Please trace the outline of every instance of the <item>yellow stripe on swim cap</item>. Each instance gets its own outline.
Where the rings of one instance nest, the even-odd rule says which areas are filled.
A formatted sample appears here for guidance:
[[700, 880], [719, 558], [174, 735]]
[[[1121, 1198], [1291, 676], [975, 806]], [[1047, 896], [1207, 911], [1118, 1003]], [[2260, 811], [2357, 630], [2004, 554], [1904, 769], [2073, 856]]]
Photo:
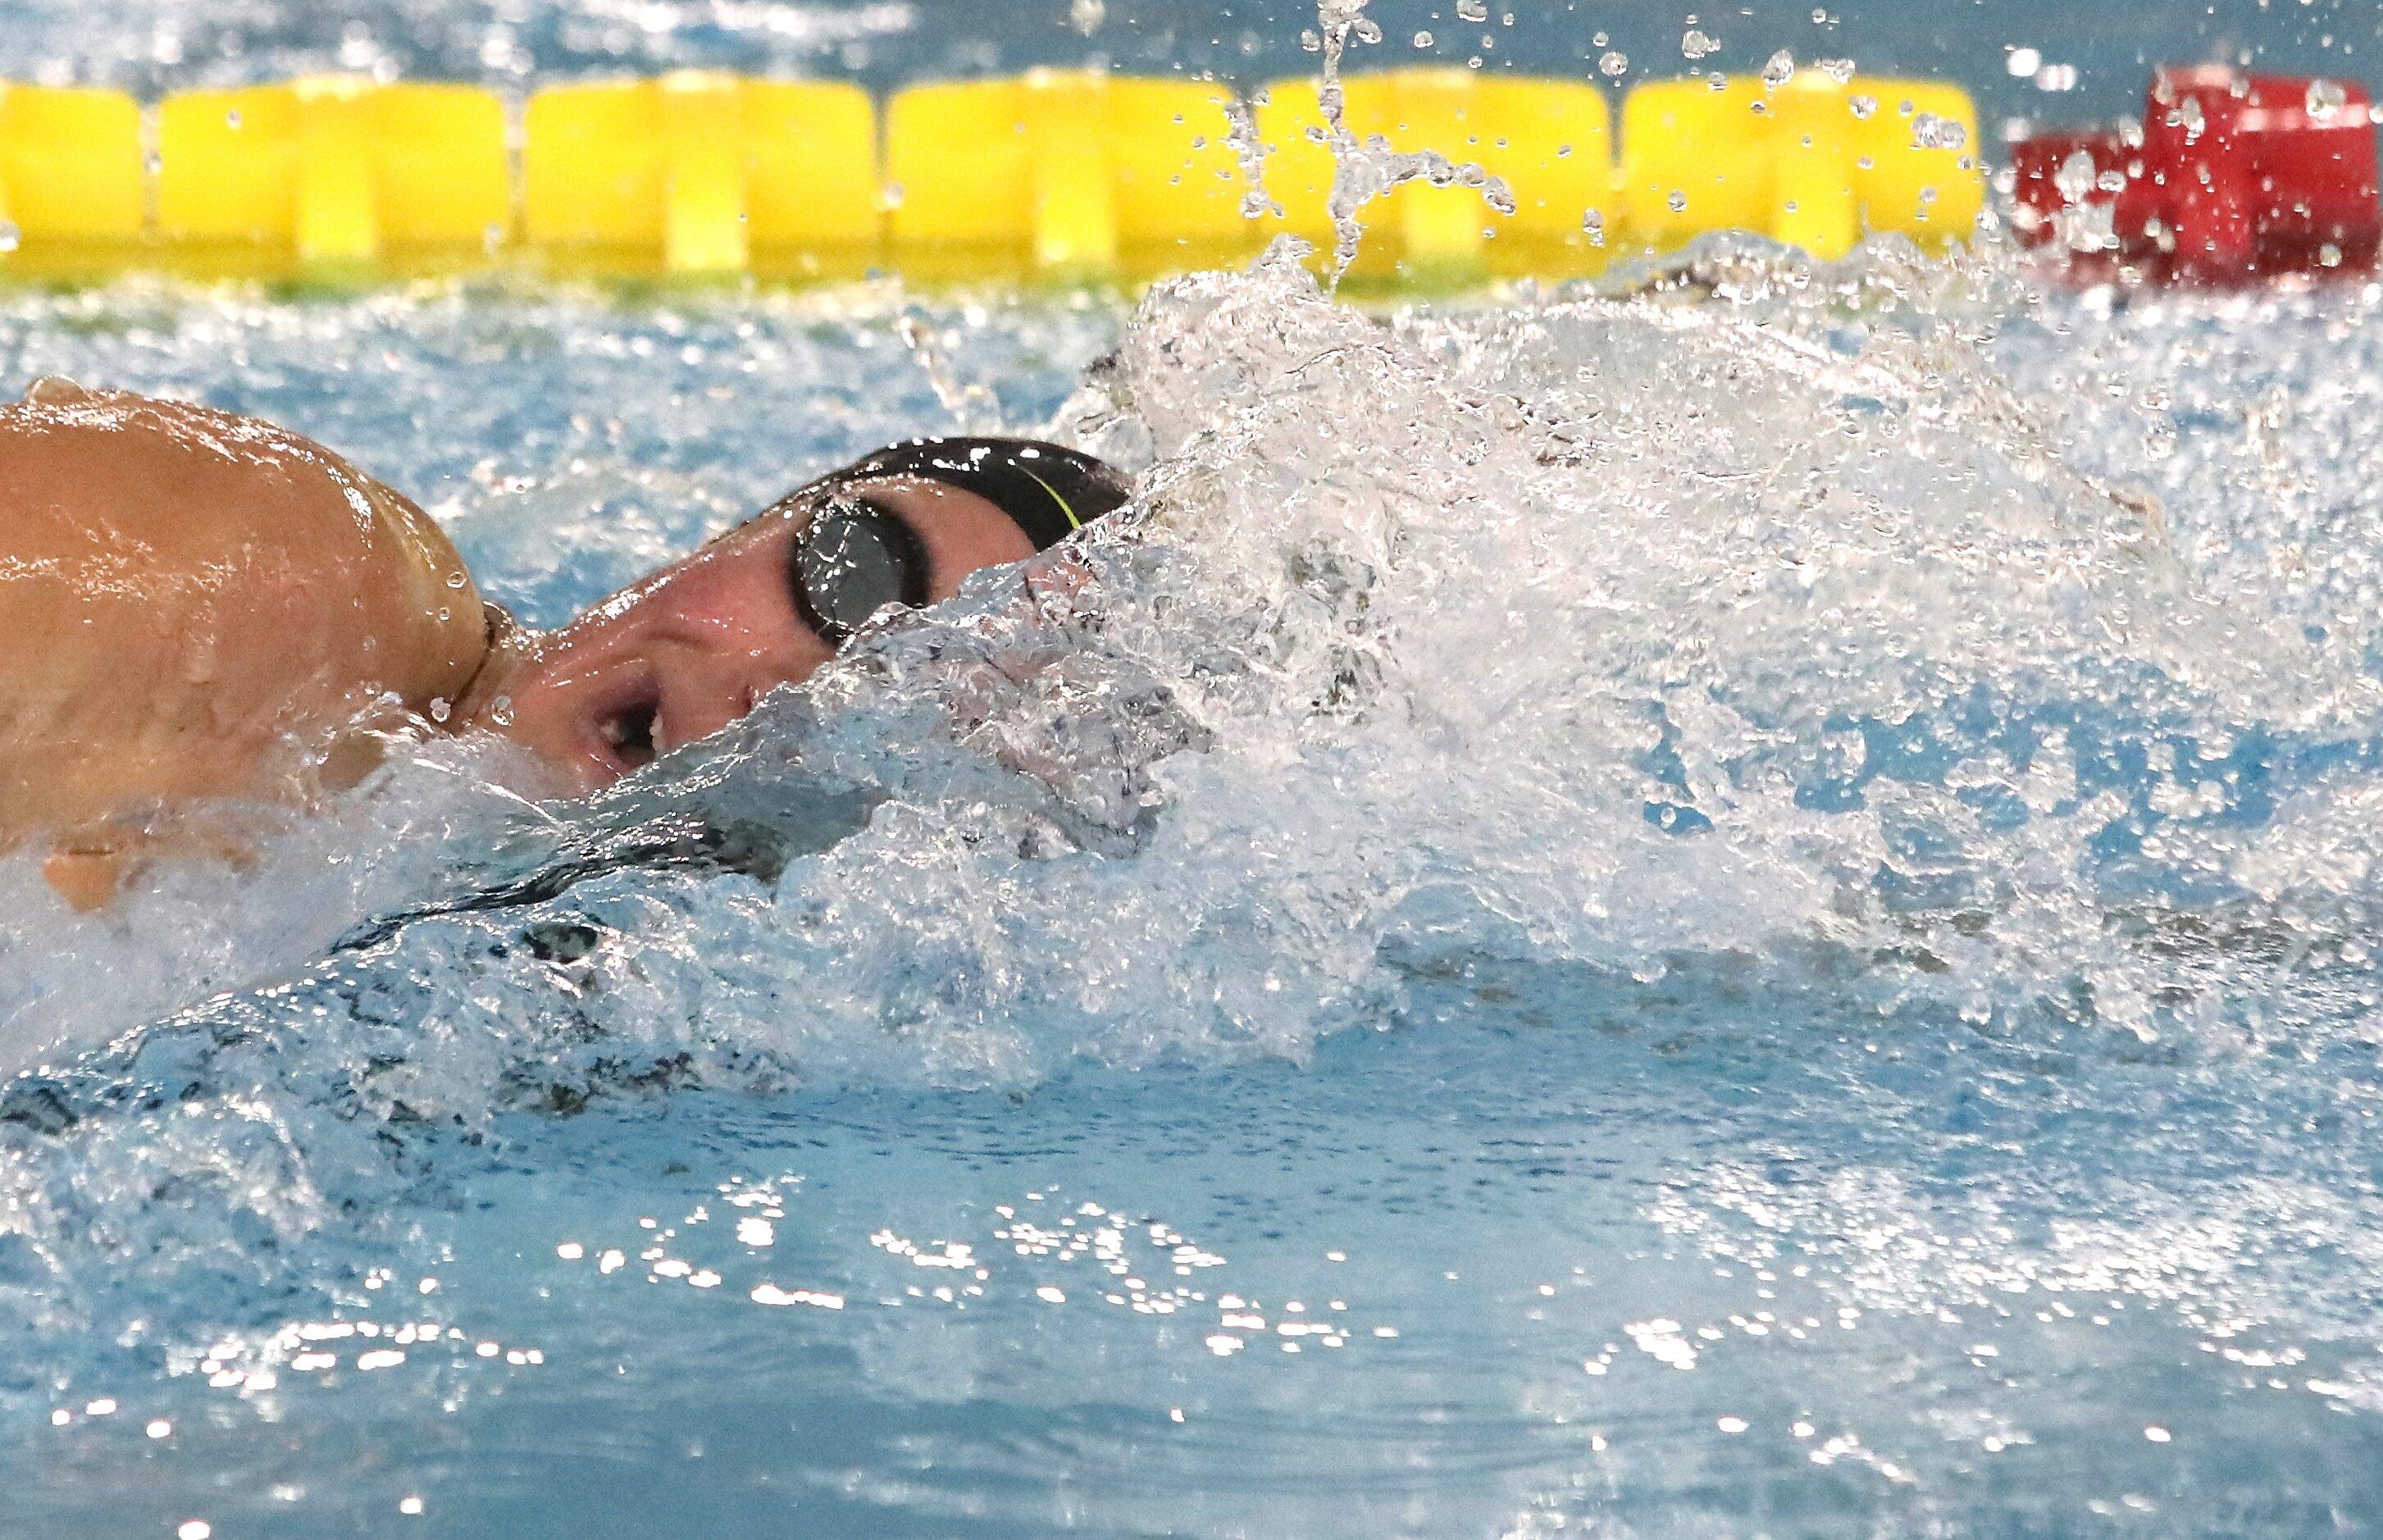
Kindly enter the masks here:
[[1071, 532], [1082, 529], [1082, 522], [1066, 498], [1031, 468], [1021, 463], [1018, 467], [1043, 488], [1058, 505], [1067, 518]]

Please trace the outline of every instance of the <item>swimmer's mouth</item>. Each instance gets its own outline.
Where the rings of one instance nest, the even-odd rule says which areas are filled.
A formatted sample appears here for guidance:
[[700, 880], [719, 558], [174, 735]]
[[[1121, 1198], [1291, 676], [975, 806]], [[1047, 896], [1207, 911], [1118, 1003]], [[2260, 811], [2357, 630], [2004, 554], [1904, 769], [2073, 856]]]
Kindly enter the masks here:
[[661, 702], [657, 692], [647, 690], [599, 715], [597, 731], [608, 755], [624, 775], [651, 763], [660, 751], [655, 733]]

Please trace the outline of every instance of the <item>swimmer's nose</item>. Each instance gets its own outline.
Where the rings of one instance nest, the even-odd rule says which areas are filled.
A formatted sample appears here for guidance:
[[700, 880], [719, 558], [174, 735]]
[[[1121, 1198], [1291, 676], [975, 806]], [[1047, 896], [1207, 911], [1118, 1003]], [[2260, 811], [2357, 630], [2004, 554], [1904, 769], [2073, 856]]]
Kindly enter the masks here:
[[805, 681], [833, 654], [815, 638], [804, 638], [814, 645], [794, 644], [759, 648], [693, 648], [673, 659], [666, 671], [661, 708], [660, 746], [670, 747], [706, 737], [747, 715], [773, 689]]

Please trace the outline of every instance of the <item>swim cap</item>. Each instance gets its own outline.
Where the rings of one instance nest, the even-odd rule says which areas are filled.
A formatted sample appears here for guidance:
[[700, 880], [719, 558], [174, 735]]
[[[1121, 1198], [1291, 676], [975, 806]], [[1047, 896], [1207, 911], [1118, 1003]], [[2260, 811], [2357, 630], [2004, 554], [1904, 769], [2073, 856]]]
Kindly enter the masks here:
[[1124, 503], [1131, 493], [1126, 476], [1102, 461], [1055, 444], [1032, 440], [982, 437], [920, 438], [887, 448], [855, 463], [833, 479], [845, 482], [870, 477], [908, 475], [932, 480], [983, 497], [1004, 511], [1041, 552]]

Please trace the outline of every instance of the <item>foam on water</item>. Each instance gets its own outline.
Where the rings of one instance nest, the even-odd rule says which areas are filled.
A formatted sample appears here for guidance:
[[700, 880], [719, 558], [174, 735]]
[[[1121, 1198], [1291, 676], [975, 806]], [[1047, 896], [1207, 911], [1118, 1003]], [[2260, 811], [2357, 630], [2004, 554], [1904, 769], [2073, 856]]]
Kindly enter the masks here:
[[[1367, 314], [1280, 254], [1154, 291], [1131, 317], [1026, 308], [926, 317], [948, 335], [944, 375], [897, 346], [913, 307], [610, 312], [498, 293], [238, 310], [231, 301], [98, 301], [136, 317], [96, 340], [61, 335], [80, 301], [18, 301], [12, 341], [23, 369], [212, 380], [241, 361], [241, 404], [282, 407], [372, 464], [375, 449], [457, 489], [439, 506], [499, 593], [550, 619], [818, 462], [932, 420], [939, 400], [1053, 429], [1133, 465], [1132, 509], [1095, 533], [1078, 566], [985, 574], [948, 608], [889, 629], [754, 720], [586, 807], [532, 809], [467, 745], [411, 755], [329, 824], [290, 828], [249, 874], [182, 872], [117, 918], [75, 921], [9, 868], [5, 928], [10, 1052], [39, 1067], [0, 1099], [0, 1311], [17, 1327], [81, 1334], [65, 1357], [0, 1357], [0, 1391], [33, 1412], [125, 1369], [292, 1375], [299, 1322], [367, 1318], [392, 1258], [453, 1240], [476, 1200], [527, 1161], [544, 1186], [574, 1191], [560, 1114], [710, 1106], [853, 1120], [917, 1169], [1035, 1091], [1031, 1122], [1117, 1142], [1109, 1180], [1158, 1162], [1112, 1104], [1158, 1110], [1187, 1066], [1241, 1088], [1205, 1105], [1259, 1141], [1478, 1116], [1484, 1148], [1529, 1128], [1627, 1179], [1489, 1188], [1401, 1235], [1420, 1259], [1437, 1249], [1525, 1251], [1545, 1242], [1550, 1201], [1584, 1238], [1577, 1268], [1613, 1274], [1627, 1305], [1529, 1328], [1483, 1388], [1477, 1448], [1430, 1443], [1435, 1469], [1473, 1472], [1365, 1522], [1480, 1524], [1478, 1475], [1583, 1459], [1532, 1441], [1604, 1404], [1583, 1398], [1635, 1349], [1664, 1374], [1700, 1363], [1735, 1405], [1772, 1404], [1757, 1305], [1711, 1280], [1770, 1276], [1818, 1321], [1895, 1321], [1839, 1391], [1898, 1354], [1938, 1367], [2072, 1352], [2051, 1306], [2116, 1297], [2230, 1352], [2293, 1355], [2310, 1403], [2359, 1420], [2332, 1446], [2348, 1461], [2382, 1393], [2371, 938], [2377, 899], [2374, 363], [2383, 341], [2372, 292], [2126, 309], [2030, 293], [1999, 263], [1939, 267], [1891, 247], [1818, 269], [1771, 249], [1710, 243], [1683, 262], [1596, 291]], [[916, 1427], [957, 1404], [932, 1367], [946, 1349], [1019, 1417], [1060, 1393], [994, 1368], [1033, 1338], [1019, 1316], [926, 1329], [889, 1319], [813, 1365]], [[1974, 1445], [2137, 1404], [2092, 1374], [2011, 1381], [2006, 1405], [1946, 1406], [1915, 1391], [1914, 1422]], [[923, 1201], [843, 1171], [846, 1203], [803, 1243], [822, 1275], [870, 1285], [852, 1237]], [[1746, 1520], [1661, 1461], [1608, 1469], [1607, 1509], [1670, 1522], [1698, 1506]], [[786, 403], [845, 404], [788, 464], [750, 409], [710, 382], [739, 376]], [[379, 337], [401, 403], [283, 373]], [[1893, 1458], [1844, 1443], [1883, 1490], [1969, 1493], [1925, 1440]], [[1343, 1423], [1405, 1426], [1399, 1370], [1329, 1380]], [[1080, 1324], [1108, 1345], [1114, 1395], [1188, 1374], [1167, 1350]], [[627, 1308], [594, 1303], [547, 1351], [594, 1361]], [[970, 1512], [965, 1497], [883, 1480], [872, 1511]], [[1224, 1528], [1242, 1510], [1195, 1452], [1179, 1458]], [[2307, 1449], [2301, 1423], [2229, 1424], [2260, 1448]], [[526, 1287], [487, 1263], [464, 1288], [500, 1312]], [[2372, 1507], [2354, 1477], [2314, 1467], [2312, 1499]], [[1361, 1190], [1375, 1166], [1345, 1150], [1321, 1164], [1336, 1192]], [[2135, 1323], [2123, 1362], [2166, 1361], [2167, 1326]], [[1407, 1056], [1388, 1069], [1349, 1046], [1392, 1027]], [[1361, 1207], [1320, 1205], [1294, 1233], [1323, 1241]], [[1157, 1521], [1130, 1493], [1095, 1503], [1119, 1527]], [[1946, 1336], [1994, 1315], [1995, 1354]], [[1341, 1457], [1268, 1445], [1284, 1472]], [[1022, 368], [1026, 397], [965, 388]]]

